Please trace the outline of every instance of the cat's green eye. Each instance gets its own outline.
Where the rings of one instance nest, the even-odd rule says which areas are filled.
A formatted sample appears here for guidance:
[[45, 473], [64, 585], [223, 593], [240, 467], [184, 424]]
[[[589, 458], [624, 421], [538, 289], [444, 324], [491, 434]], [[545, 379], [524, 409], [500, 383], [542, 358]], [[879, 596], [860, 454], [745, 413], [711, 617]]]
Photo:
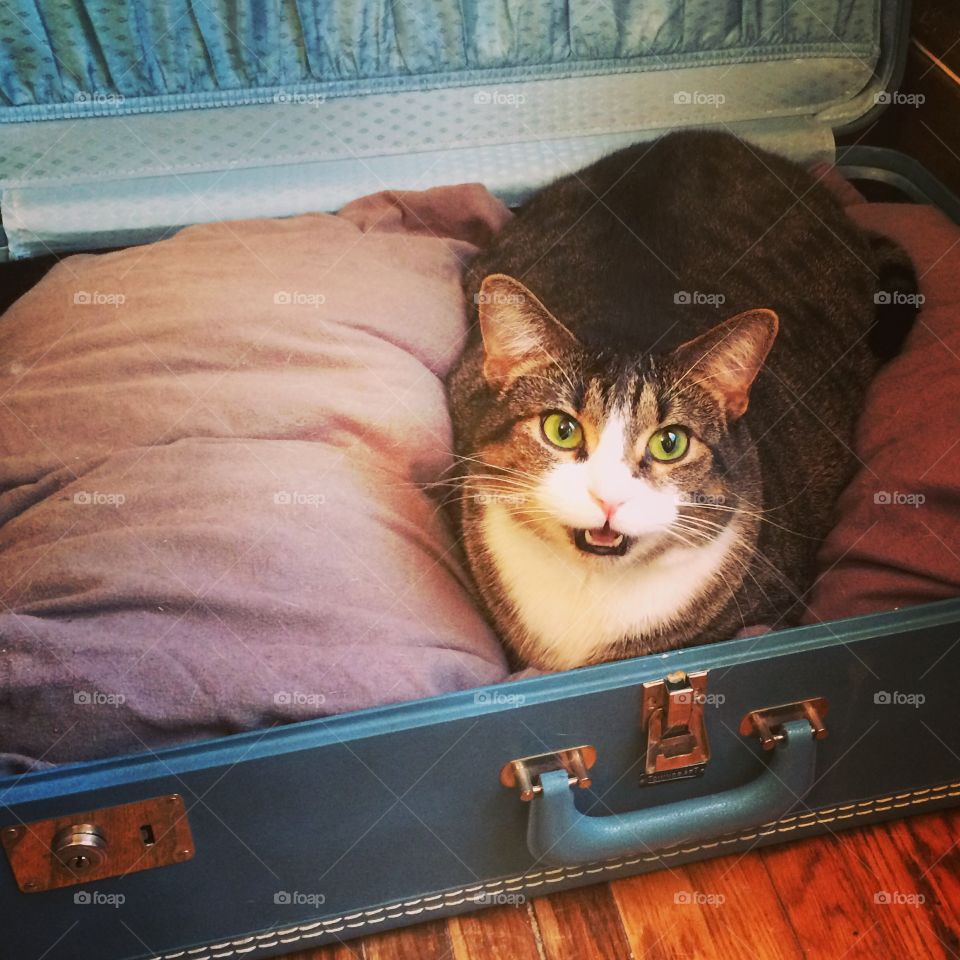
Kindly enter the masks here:
[[562, 449], [577, 449], [583, 441], [583, 430], [579, 422], [573, 417], [568, 414], [560, 412], [553, 412], [544, 415], [541, 421], [542, 431], [545, 437], [551, 444]]
[[689, 436], [686, 430], [679, 426], [670, 426], [657, 431], [653, 434], [648, 442], [648, 449], [652, 457], [656, 460], [663, 462], [675, 461], [684, 456], [689, 446]]

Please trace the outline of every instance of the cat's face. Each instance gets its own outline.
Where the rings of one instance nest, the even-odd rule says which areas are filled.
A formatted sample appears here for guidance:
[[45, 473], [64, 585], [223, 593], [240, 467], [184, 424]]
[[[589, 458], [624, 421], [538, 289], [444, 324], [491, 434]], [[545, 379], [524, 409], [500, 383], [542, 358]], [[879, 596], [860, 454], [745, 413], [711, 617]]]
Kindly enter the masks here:
[[615, 566], [648, 563], [667, 554], [709, 547], [741, 512], [751, 508], [737, 488], [737, 460], [743, 455], [729, 427], [746, 410], [749, 389], [777, 334], [775, 314], [763, 309], [737, 316], [673, 351], [659, 356], [591, 356], [524, 286], [505, 276], [486, 278], [479, 299], [484, 348], [484, 376], [498, 392], [498, 401], [487, 415], [470, 482], [472, 493], [485, 510], [552, 544], [559, 554], [585, 564]]

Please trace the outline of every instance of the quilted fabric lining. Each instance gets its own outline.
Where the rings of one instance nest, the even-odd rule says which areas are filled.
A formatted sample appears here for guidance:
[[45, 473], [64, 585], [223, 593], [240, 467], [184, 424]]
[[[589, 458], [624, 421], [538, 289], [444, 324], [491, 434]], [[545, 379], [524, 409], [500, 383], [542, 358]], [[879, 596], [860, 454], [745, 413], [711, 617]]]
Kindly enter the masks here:
[[0, 122], [263, 102], [305, 91], [331, 96], [514, 80], [816, 56], [873, 58], [878, 45], [880, 0], [807, 0], [785, 4], [778, 0], [623, 0], [611, 3], [594, 0], [505, 0], [497, 5], [474, 0], [436, 0], [429, 4], [360, 0], [326, 3], [297, 0], [239, 4], [226, 0], [171, 0], [162, 4], [93, 3], [86, 0], [10, 0], [0, 17]]

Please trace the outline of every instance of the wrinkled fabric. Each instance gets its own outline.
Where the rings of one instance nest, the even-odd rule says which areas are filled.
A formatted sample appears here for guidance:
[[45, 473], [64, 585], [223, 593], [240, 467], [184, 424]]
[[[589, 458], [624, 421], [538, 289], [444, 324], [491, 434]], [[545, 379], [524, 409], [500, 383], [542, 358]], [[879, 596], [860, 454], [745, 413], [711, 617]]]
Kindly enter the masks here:
[[543, 77], [603, 64], [612, 69], [633, 64], [661, 70], [665, 63], [733, 62], [754, 59], [811, 56], [865, 57], [876, 51], [879, 37], [878, 0], [814, 0], [786, 6], [778, 0], [655, 0], [610, 4], [576, 0], [509, 0], [498, 4], [459, 0], [390, 4], [366, 0], [241, 4], [220, 0], [198, 3], [176, 0], [159, 4], [50, 3], [39, 0], [10, 0], [0, 46], [0, 107], [78, 103], [91, 112], [123, 111], [124, 101], [157, 98], [156, 108], [176, 108], [195, 98], [225, 103], [222, 93], [237, 94], [230, 102], [268, 102], [278, 91], [391, 79], [399, 89], [410, 78], [476, 76], [478, 81]]
[[463, 263], [510, 215], [482, 186], [465, 186], [365, 198], [339, 214], [202, 225], [152, 246], [65, 259], [0, 319], [0, 708], [0, 754], [8, 754], [7, 768], [110, 756], [502, 681], [508, 670], [498, 641], [473, 603], [445, 515], [421, 485], [443, 480], [451, 466], [451, 431], [442, 379], [460, 351], [467, 324], [459, 277]]
[[906, 607], [960, 595], [960, 360], [960, 229], [937, 209], [923, 205], [867, 203], [847, 186], [840, 195], [850, 216], [864, 228], [894, 238], [913, 259], [924, 301], [902, 352], [880, 370], [869, 389], [853, 446], [861, 466], [838, 502], [838, 522], [828, 536], [817, 559], [821, 574], [812, 590], [804, 622], [815, 622]]

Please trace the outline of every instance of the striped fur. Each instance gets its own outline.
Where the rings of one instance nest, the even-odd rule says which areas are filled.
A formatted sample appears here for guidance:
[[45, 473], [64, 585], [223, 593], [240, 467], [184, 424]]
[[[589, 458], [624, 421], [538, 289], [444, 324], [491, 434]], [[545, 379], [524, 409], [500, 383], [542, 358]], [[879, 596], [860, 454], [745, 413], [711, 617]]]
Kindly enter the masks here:
[[[894, 261], [902, 288], [914, 283], [899, 249], [863, 234], [806, 171], [721, 133], [678, 133], [613, 155], [540, 191], [469, 268], [464, 287], [477, 319], [460, 363], [447, 381], [459, 466], [453, 503], [479, 598], [517, 661], [552, 670], [729, 637], [744, 625], [795, 623], [811, 581], [816, 547], [830, 526], [834, 504], [856, 463], [850, 443], [864, 391], [879, 362], [870, 344], [901, 342], [911, 318], [898, 314], [879, 339], [874, 293], [883, 288], [886, 263]], [[598, 502], [621, 504], [611, 516], [612, 529], [630, 535], [624, 556], [597, 556], [577, 548], [574, 531], [602, 526], [606, 515]], [[583, 425], [583, 444], [575, 451], [558, 449], [543, 436], [542, 416], [553, 409], [570, 413]], [[651, 433], [670, 424], [687, 428], [691, 447], [677, 463], [660, 463], [648, 454]]]

